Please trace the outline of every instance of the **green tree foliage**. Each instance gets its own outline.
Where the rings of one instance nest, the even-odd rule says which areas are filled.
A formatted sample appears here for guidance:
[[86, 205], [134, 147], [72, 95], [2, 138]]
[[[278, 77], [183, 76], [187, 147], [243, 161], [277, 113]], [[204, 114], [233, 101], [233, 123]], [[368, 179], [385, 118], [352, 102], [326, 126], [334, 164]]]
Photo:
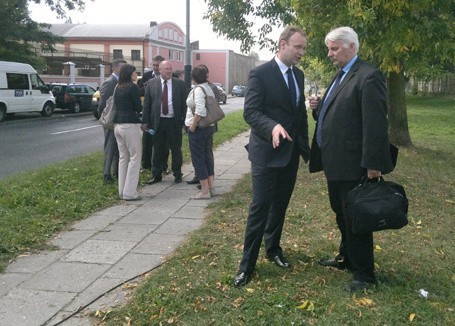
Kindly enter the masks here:
[[[455, 2], [451, 0], [270, 0], [259, 1], [223, 0], [207, 0], [208, 4], [207, 16], [214, 26], [214, 31], [233, 39], [242, 40], [242, 49], [248, 51], [255, 41], [253, 32], [259, 32], [259, 44], [267, 46], [268, 42], [264, 33], [284, 24], [295, 23], [306, 28], [309, 37], [308, 58], [317, 63], [330, 64], [325, 58], [327, 52], [324, 42], [325, 35], [333, 28], [340, 26], [352, 26], [359, 35], [361, 45], [359, 55], [364, 59], [376, 65], [386, 74], [389, 92], [389, 106], [390, 138], [396, 145], [407, 146], [412, 145], [408, 129], [405, 96], [405, 82], [411, 76], [433, 76], [454, 68], [455, 58]], [[252, 32], [253, 21], [258, 18], [266, 18], [268, 22]]]
[[0, 60], [11, 61], [16, 61], [29, 63], [37, 67], [41, 66], [44, 62], [36, 53], [33, 44], [41, 44], [42, 48], [50, 51], [54, 50], [53, 45], [57, 42], [63, 41], [47, 31], [49, 25], [35, 22], [29, 17], [28, 3], [32, 1], [36, 3], [41, 3], [48, 6], [56, 13], [57, 17], [66, 18], [66, 10], [71, 10], [75, 9], [82, 10], [84, 7], [84, 1], [78, 0], [3, 0], [0, 9]]

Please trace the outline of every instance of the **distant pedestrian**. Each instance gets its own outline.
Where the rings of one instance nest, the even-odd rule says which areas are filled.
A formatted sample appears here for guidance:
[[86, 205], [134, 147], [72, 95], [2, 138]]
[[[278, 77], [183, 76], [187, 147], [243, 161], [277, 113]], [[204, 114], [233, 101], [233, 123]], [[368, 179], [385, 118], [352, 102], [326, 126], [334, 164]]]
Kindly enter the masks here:
[[[118, 147], [114, 133], [114, 130], [104, 128], [104, 135], [105, 139], [104, 144], [104, 160], [103, 179], [105, 183], [113, 183], [114, 181], [112, 176], [117, 176], [118, 172], [119, 154]], [[99, 116], [100, 116], [106, 105], [106, 101], [113, 95], [115, 87], [118, 83], [120, 70], [123, 65], [127, 63], [124, 59], [115, 59], [112, 63], [112, 75], [100, 86], [100, 93]]]
[[137, 192], [141, 164], [142, 148], [142, 137], [141, 122], [139, 115], [142, 109], [140, 90], [138, 86], [134, 83], [137, 79], [137, 75], [135, 67], [129, 64], [124, 64], [120, 71], [119, 82], [115, 92], [114, 100], [116, 108], [116, 114], [114, 118], [115, 128], [114, 130], [118, 145], [120, 157], [119, 162], [119, 173], [118, 182], [120, 199], [128, 201], [141, 199]]
[[209, 85], [207, 78], [208, 73], [206, 66], [200, 65], [194, 67], [192, 71], [192, 78], [196, 84], [188, 96], [186, 103], [188, 107], [186, 117], [185, 124], [188, 130], [188, 136], [192, 162], [196, 176], [201, 186], [201, 191], [192, 197], [192, 199], [208, 199], [215, 195], [214, 182], [214, 159], [212, 150], [213, 142], [213, 136], [215, 129], [214, 125], [204, 128], [197, 127], [201, 119], [207, 115], [206, 102], [206, 97], [210, 96], [214, 97], [213, 91]]
[[162, 174], [166, 172], [168, 152], [170, 148], [172, 156], [172, 170], [174, 177], [174, 181], [178, 183], [182, 182], [182, 173], [181, 171], [183, 159], [182, 154], [182, 133], [186, 108], [186, 103], [187, 93], [184, 81], [177, 78], [172, 78], [172, 64], [168, 61], [162, 61], [159, 66], [160, 74], [159, 78], [152, 79], [148, 84], [145, 92], [142, 121], [142, 130], [145, 131], [150, 128], [156, 132], [154, 142], [152, 178], [148, 183], [153, 184], [162, 181]]

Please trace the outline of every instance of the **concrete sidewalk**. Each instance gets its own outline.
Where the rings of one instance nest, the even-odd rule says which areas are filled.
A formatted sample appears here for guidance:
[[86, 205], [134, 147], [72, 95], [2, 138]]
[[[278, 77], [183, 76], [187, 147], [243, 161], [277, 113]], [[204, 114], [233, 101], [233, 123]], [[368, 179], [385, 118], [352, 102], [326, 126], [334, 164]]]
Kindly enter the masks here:
[[[115, 206], [98, 212], [74, 225], [70, 231], [61, 234], [50, 243], [59, 249], [28, 256], [18, 257], [0, 276], [0, 325], [28, 326], [41, 325], [91, 325], [89, 319], [83, 316], [87, 313], [117, 305], [124, 301], [124, 293], [119, 285], [160, 265], [165, 259], [186, 237], [192, 231], [200, 227], [203, 222], [205, 206], [221, 197], [219, 196], [206, 200], [191, 200], [190, 197], [197, 192], [196, 186], [185, 183], [173, 184], [173, 176], [168, 176], [160, 183], [142, 188], [140, 193], [143, 199], [137, 202], [120, 202]], [[230, 191], [238, 179], [251, 169], [244, 146], [248, 141], [248, 131], [218, 147], [215, 151], [216, 192], [220, 195]], [[188, 164], [183, 167], [184, 180], [190, 180], [193, 176], [193, 167]], [[89, 304], [83, 313], [73, 314]], [[117, 286], [119, 290], [109, 291]]]

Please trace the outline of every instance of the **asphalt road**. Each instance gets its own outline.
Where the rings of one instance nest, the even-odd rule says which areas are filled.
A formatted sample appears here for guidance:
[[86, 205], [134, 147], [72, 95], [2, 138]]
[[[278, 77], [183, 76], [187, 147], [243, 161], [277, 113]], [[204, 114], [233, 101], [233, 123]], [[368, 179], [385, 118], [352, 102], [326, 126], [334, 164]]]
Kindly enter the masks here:
[[[70, 114], [64, 111], [56, 110], [52, 116], [47, 118], [42, 117], [38, 114], [19, 114], [0, 123], [0, 180], [28, 171], [32, 171], [57, 162], [63, 162], [69, 159], [102, 150], [104, 141], [104, 134], [102, 128], [92, 114], [88, 112], [77, 114]], [[228, 98], [227, 104], [221, 106], [226, 113], [242, 109], [244, 98]]]

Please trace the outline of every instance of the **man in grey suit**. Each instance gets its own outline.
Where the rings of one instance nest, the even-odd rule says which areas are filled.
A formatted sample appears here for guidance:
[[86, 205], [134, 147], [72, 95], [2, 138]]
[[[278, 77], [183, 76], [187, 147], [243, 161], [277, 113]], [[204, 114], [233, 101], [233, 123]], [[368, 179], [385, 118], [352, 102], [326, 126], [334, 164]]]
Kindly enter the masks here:
[[182, 134], [184, 119], [186, 112], [186, 103], [187, 93], [184, 81], [180, 79], [172, 77], [172, 64], [168, 61], [164, 61], [159, 64], [160, 76], [152, 79], [148, 83], [145, 92], [143, 108], [142, 125], [142, 130], [145, 131], [150, 128], [155, 131], [153, 153], [153, 165], [152, 169], [153, 179], [147, 183], [152, 184], [162, 181], [162, 173], [166, 171], [168, 153], [168, 149], [171, 149], [172, 164], [171, 166], [174, 177], [174, 181], [178, 183], [182, 182], [182, 175], [181, 170], [183, 157], [182, 156]]
[[278, 54], [272, 60], [252, 70], [249, 77], [244, 107], [244, 118], [251, 127], [250, 139], [248, 146], [248, 156], [251, 163], [252, 183], [252, 200], [246, 227], [242, 259], [233, 283], [235, 287], [243, 286], [249, 282], [255, 267], [263, 237], [267, 258], [280, 267], [286, 269], [292, 266], [284, 256], [280, 243], [286, 210], [295, 185], [300, 156], [307, 162], [309, 158], [308, 127], [304, 93], [304, 73], [296, 67], [304, 53], [307, 45], [307, 37], [305, 31], [299, 27], [289, 26], [280, 34]]
[[[114, 134], [114, 130], [104, 128], [104, 134], [105, 138], [104, 145], [104, 160], [103, 179], [105, 183], [113, 183], [112, 175], [118, 175], [119, 152], [116, 139]], [[124, 59], [115, 59], [112, 63], [112, 75], [104, 82], [100, 88], [100, 102], [98, 110], [100, 116], [106, 105], [106, 101], [114, 94], [114, 89], [118, 82], [120, 70], [123, 65], [127, 63]]]
[[328, 58], [340, 69], [321, 101], [317, 98], [310, 98], [311, 107], [315, 107], [320, 102], [318, 108], [313, 113], [317, 123], [311, 149], [310, 172], [315, 172], [323, 170], [327, 179], [329, 198], [332, 209], [335, 213], [338, 227], [341, 233], [341, 241], [338, 255], [333, 259], [320, 259], [319, 264], [340, 269], [349, 269], [353, 275], [353, 280], [350, 284], [351, 291], [365, 290], [377, 282], [374, 273], [373, 234], [353, 235], [345, 205], [348, 192], [357, 185], [363, 176], [374, 179], [393, 170], [389, 147], [387, 113], [387, 91], [382, 73], [367, 63], [358, 58], [359, 41], [356, 33], [351, 27], [340, 27], [328, 33], [325, 40], [328, 50]]

